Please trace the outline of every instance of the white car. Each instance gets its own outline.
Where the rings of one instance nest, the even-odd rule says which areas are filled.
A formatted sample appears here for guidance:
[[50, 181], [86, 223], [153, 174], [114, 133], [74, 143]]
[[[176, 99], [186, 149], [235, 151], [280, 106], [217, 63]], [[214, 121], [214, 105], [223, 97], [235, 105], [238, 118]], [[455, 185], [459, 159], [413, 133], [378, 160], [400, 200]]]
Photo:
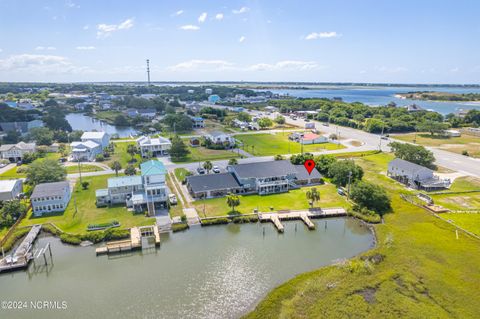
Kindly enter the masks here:
[[175, 205], [177, 204], [177, 199], [175, 194], [169, 194], [168, 197], [170, 204]]
[[220, 173], [220, 168], [217, 166], [213, 166], [212, 171], [215, 173]]

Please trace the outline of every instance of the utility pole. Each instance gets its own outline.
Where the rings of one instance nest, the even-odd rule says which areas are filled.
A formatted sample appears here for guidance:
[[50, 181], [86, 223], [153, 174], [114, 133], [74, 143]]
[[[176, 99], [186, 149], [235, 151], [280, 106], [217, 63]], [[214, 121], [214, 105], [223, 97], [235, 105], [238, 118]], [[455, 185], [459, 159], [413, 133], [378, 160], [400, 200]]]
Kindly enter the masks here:
[[147, 82], [149, 88], [151, 84], [150, 81], [150, 70], [149, 63], [149, 59], [146, 60], [147, 70]]
[[350, 187], [351, 183], [352, 171], [349, 171], [348, 180], [348, 185], [347, 196], [347, 200], [349, 200], [350, 196]]
[[81, 168], [80, 160], [78, 160], [78, 170], [79, 174], [80, 184], [82, 184]]
[[379, 151], [381, 151], [381, 148], [382, 140], [384, 132], [385, 124], [383, 124], [381, 133], [379, 143]]

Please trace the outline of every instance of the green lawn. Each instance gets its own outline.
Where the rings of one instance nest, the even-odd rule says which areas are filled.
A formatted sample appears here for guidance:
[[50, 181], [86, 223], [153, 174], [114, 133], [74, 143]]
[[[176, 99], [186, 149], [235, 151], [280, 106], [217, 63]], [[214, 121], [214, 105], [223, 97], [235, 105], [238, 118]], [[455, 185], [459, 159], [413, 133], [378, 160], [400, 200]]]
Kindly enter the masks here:
[[27, 165], [22, 165], [20, 166], [15, 166], [7, 171], [0, 175], [0, 180], [11, 179], [21, 178], [25, 178], [27, 174], [23, 173], [17, 173], [17, 169], [21, 167], [23, 168], [27, 168]]
[[437, 147], [445, 150], [461, 154], [463, 150], [467, 150], [470, 156], [476, 157], [480, 157], [480, 137], [476, 137], [472, 135], [464, 134], [460, 137], [432, 136], [428, 133], [412, 133], [408, 134], [391, 135], [391, 137], [397, 139], [409, 142], [413, 142], [416, 137], [416, 143], [421, 145]]
[[[289, 131], [284, 133], [268, 134], [257, 134], [235, 135], [235, 138], [243, 143], [243, 149], [249, 153], [256, 156], [264, 156], [282, 154], [290, 154], [301, 153], [301, 146], [299, 143], [288, 140]], [[305, 145], [303, 148], [304, 152], [320, 152], [326, 150], [341, 149], [345, 148], [344, 146], [331, 143], [321, 143], [323, 144]]]
[[[130, 212], [123, 206], [119, 206], [108, 208], [97, 208], [95, 204], [95, 190], [101, 188], [107, 188], [107, 179], [115, 175], [101, 175], [103, 176], [85, 177], [82, 180], [87, 181], [91, 184], [87, 190], [82, 189], [80, 183], [77, 183], [71, 200], [66, 210], [63, 214], [35, 218], [31, 216], [31, 212], [21, 223], [20, 226], [30, 225], [38, 223], [46, 223], [51, 222], [55, 224], [64, 231], [71, 233], [78, 234], [86, 232], [88, 224], [96, 224], [110, 222], [117, 219], [121, 224], [121, 228], [128, 228], [134, 226], [141, 226], [155, 223], [155, 218], [147, 218], [142, 214], [134, 214]], [[75, 198], [77, 205], [77, 213], [75, 213]]]
[[222, 160], [234, 158], [238, 158], [241, 156], [236, 153], [229, 150], [216, 150], [208, 149], [204, 147], [192, 147], [188, 146], [190, 153], [185, 159], [181, 161], [176, 162], [202, 162], [208, 160], [214, 161], [215, 160]]
[[460, 227], [465, 229], [479, 236], [480, 236], [480, 213], [445, 213], [440, 216], [445, 219], [453, 222]]
[[[127, 149], [128, 145], [133, 145], [137, 146], [135, 142], [116, 142], [115, 144], [114, 142], [115, 148], [114, 152], [111, 156], [110, 159], [106, 160], [104, 163], [108, 165], [115, 161], [119, 161], [121, 163], [122, 167], [123, 168], [124, 168], [128, 165], [132, 158], [131, 157], [127, 152]], [[140, 162], [141, 164], [141, 157], [138, 153], [133, 157], [137, 161], [133, 163], [136, 167]]]
[[[446, 194], [428, 194], [431, 196], [435, 203], [445, 207], [451, 210], [473, 210], [475, 209], [480, 210], [480, 180], [472, 177], [463, 177], [455, 179], [455, 180], [450, 189]], [[470, 191], [473, 190], [479, 190], [476, 192], [461, 193], [457, 193], [449, 194], [448, 192], [461, 192]]]
[[[103, 169], [99, 167], [94, 165], [84, 164], [81, 163], [81, 172], [91, 172], [102, 171]], [[79, 170], [78, 165], [73, 165], [71, 166], [66, 166], [67, 174], [73, 174], [78, 173]]]
[[174, 171], [174, 173], [179, 182], [182, 182], [185, 178], [189, 172], [187, 169], [183, 168], [176, 168]]
[[386, 164], [392, 155], [378, 154], [355, 160], [364, 168], [366, 179], [386, 188], [392, 199], [393, 213], [385, 215], [385, 223], [374, 226], [377, 237], [377, 247], [361, 255], [363, 257], [376, 255], [380, 261], [366, 263], [357, 257], [349, 261], [344, 265], [333, 265], [300, 275], [274, 289], [246, 318], [437, 318], [480, 318], [480, 310], [478, 306], [480, 274], [477, 267], [480, 265], [479, 242], [461, 233], [457, 241], [454, 227], [434, 217], [429, 213], [402, 200], [398, 194], [407, 192], [402, 186], [385, 176]]
[[102, 120], [111, 124], [113, 124], [115, 120], [116, 116], [124, 114], [122, 112], [116, 111], [97, 111], [93, 116], [98, 119]]
[[[244, 214], [252, 213], [255, 208], [260, 212], [267, 212], [271, 210], [285, 210], [306, 209], [310, 207], [306, 198], [306, 192], [312, 187], [305, 187], [299, 189], [291, 190], [287, 193], [259, 196], [261, 195], [250, 195], [240, 196], [240, 206], [235, 208], [236, 212]], [[226, 198], [223, 197], [196, 201], [193, 203], [202, 218], [205, 204], [205, 214], [207, 217], [212, 216], [229, 215], [231, 209], [226, 202]], [[337, 195], [336, 187], [331, 184], [313, 186], [319, 190], [321, 196], [321, 200], [315, 204], [315, 207], [342, 207], [347, 208], [348, 204], [343, 196]]]
[[170, 177], [170, 175], [167, 175], [166, 181], [169, 188], [171, 192], [175, 194], [177, 198], [177, 204], [175, 205], [171, 205], [169, 209], [169, 213], [172, 218], [178, 216], [182, 216], [183, 214], [183, 205], [182, 205], [180, 200], [181, 194], [178, 194], [173, 186], [173, 182]]

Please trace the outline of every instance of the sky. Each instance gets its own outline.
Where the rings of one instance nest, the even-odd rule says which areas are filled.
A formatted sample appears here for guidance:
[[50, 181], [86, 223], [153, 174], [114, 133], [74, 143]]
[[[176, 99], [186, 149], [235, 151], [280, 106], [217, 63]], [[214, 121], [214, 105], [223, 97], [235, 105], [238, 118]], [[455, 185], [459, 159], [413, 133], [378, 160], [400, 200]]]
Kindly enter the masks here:
[[0, 0], [0, 82], [30, 81], [35, 82], [146, 81], [146, 59], [150, 59], [152, 81], [272, 81], [426, 83], [478, 84], [480, 80], [480, 21], [478, 17], [480, 1], [474, 0], [397, 0], [329, 0], [296, 1], [292, 0], [258, 1], [248, 0], [215, 1], [211, 0], [196, 1], [56, 0]]

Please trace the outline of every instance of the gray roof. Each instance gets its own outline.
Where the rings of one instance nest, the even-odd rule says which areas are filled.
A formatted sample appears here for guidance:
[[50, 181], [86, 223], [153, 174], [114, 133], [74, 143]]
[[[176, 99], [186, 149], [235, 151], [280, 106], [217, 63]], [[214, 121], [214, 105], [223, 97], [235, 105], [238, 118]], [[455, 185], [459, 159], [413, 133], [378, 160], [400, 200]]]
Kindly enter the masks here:
[[233, 165], [231, 168], [236, 173], [239, 178], [263, 178], [270, 177], [283, 176], [297, 173], [294, 165], [290, 161], [284, 160], [279, 161], [257, 162], [253, 163]]
[[389, 162], [389, 168], [391, 167], [395, 167], [404, 171], [406, 175], [412, 175], [419, 171], [424, 170], [428, 170], [432, 172], [432, 173], [434, 172], [430, 169], [414, 163], [398, 158], [395, 159]]
[[232, 173], [222, 173], [218, 174], [214, 174], [202, 175], [190, 176], [186, 178], [187, 182], [190, 186], [193, 192], [200, 192], [217, 190], [221, 190], [231, 188], [236, 188], [240, 187], [238, 182]]
[[322, 176], [316, 168], [314, 168], [310, 174], [308, 172], [304, 166], [305, 165], [292, 165], [295, 167], [296, 173], [296, 177], [298, 180], [317, 179], [322, 178]]
[[63, 196], [66, 188], [70, 189], [69, 183], [66, 181], [62, 181], [60, 182], [46, 183], [38, 184], [34, 189], [32, 194], [30, 198], [32, 199], [36, 198], [40, 198], [48, 196]]

